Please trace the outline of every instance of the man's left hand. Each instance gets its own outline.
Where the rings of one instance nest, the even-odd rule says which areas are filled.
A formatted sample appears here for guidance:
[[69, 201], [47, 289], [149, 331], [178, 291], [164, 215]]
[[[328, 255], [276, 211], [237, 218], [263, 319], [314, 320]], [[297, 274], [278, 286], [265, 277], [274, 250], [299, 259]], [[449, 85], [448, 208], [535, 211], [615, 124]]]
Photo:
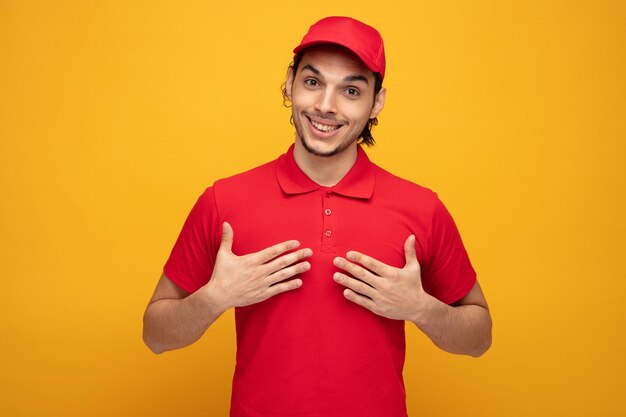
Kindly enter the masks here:
[[390, 266], [374, 258], [355, 251], [350, 251], [346, 254], [346, 258], [336, 257], [333, 264], [347, 273], [336, 272], [333, 277], [336, 282], [346, 287], [343, 295], [349, 300], [368, 309], [378, 315], [392, 319], [417, 321], [420, 314], [427, 310], [435, 299], [425, 292], [422, 286], [420, 266], [416, 256], [415, 247], [415, 235], [410, 235], [404, 243], [405, 258], [406, 264], [402, 269]]

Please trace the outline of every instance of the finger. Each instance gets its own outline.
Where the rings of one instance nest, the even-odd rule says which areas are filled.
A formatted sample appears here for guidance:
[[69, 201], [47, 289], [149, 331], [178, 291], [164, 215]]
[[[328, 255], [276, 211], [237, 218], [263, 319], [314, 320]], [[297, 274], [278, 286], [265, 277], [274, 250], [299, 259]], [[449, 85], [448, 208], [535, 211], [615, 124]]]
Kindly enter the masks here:
[[344, 274], [337, 272], [333, 275], [333, 279], [338, 283], [344, 286], [357, 293], [365, 296], [371, 299], [375, 297], [377, 293], [376, 289], [365, 283], [357, 279], [355, 279]]
[[377, 304], [369, 298], [358, 294], [353, 291], [349, 289], [345, 289], [343, 292], [344, 297], [349, 300], [375, 313], [376, 307], [377, 309]]
[[302, 286], [302, 279], [293, 279], [288, 281], [287, 281], [276, 284], [269, 287], [266, 293], [269, 296], [266, 298], [270, 298], [278, 294], [288, 291], [294, 290]]
[[275, 285], [280, 282], [299, 274], [303, 273], [310, 270], [311, 266], [309, 262], [302, 262], [295, 265], [289, 266], [291, 267], [281, 269], [267, 277], [267, 283], [270, 285]]
[[368, 270], [359, 265], [350, 262], [345, 259], [340, 257], [336, 257], [333, 262], [335, 266], [344, 270], [354, 277], [368, 284], [373, 287], [376, 287], [376, 277]]
[[226, 222], [223, 223], [221, 242], [220, 248], [229, 252], [232, 252], [232, 246], [234, 237], [234, 233], [232, 228], [230, 224]]
[[267, 276], [281, 270], [295, 263], [300, 260], [304, 259], [312, 255], [312, 250], [308, 248], [304, 248], [295, 252], [290, 253], [279, 257], [264, 265], [264, 269], [263, 271]]
[[405, 254], [406, 266], [419, 266], [419, 263], [417, 259], [415, 247], [416, 239], [414, 234], [409, 236], [405, 242], [404, 247]]
[[349, 251], [346, 256], [349, 260], [357, 263], [363, 266], [374, 273], [379, 276], [390, 276], [393, 272], [396, 269], [374, 258], [364, 254], [354, 251]]
[[253, 254], [254, 261], [259, 264], [263, 264], [269, 261], [290, 250], [297, 248], [301, 244], [296, 240], [290, 240], [271, 246]]

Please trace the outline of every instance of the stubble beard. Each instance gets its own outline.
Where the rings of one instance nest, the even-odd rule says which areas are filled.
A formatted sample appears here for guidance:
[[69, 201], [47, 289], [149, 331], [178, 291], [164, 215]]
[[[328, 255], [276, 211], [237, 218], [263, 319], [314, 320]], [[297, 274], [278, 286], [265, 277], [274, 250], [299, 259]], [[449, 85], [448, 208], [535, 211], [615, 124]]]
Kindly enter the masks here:
[[312, 147], [310, 143], [307, 140], [304, 134], [304, 129], [301, 123], [299, 118], [294, 115], [293, 116], [294, 125], [296, 130], [296, 134], [302, 145], [305, 150], [311, 154], [316, 156], [329, 158], [336, 155], [344, 151], [350, 147], [358, 138], [358, 136], [353, 137], [345, 140], [337, 145], [334, 149], [326, 152], [322, 152]]

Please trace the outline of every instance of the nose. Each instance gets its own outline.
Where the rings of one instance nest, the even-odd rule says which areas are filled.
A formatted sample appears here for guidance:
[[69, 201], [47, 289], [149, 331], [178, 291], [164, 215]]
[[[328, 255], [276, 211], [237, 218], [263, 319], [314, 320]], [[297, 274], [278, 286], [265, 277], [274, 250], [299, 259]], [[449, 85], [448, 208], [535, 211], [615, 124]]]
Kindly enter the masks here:
[[335, 96], [332, 89], [328, 88], [321, 90], [317, 99], [315, 107], [320, 113], [336, 113], [337, 111], [336, 107]]

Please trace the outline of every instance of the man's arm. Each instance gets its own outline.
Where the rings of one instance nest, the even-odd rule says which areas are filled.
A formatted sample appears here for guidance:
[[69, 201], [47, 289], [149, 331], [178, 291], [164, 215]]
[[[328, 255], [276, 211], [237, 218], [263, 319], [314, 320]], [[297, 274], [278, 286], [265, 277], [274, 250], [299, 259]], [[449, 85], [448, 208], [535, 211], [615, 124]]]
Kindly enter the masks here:
[[422, 314], [418, 315], [411, 321], [422, 331], [440, 348], [450, 353], [463, 354], [479, 357], [490, 348], [492, 340], [492, 322], [486, 301], [478, 282], [462, 300], [450, 306], [432, 297]]
[[158, 353], [183, 347], [195, 342], [223, 312], [232, 307], [244, 306], [260, 302], [283, 292], [299, 288], [302, 284], [301, 279], [289, 279], [310, 269], [310, 262], [299, 262], [313, 254], [309, 248], [290, 252], [300, 246], [298, 241], [286, 241], [252, 254], [237, 256], [232, 252], [233, 232], [231, 226], [224, 222], [221, 246], [218, 251], [212, 276], [208, 283], [192, 294], [180, 288], [163, 274], [144, 314], [143, 340], [153, 352]]
[[484, 296], [477, 282], [464, 298], [452, 306], [447, 305], [424, 291], [422, 284], [420, 267], [415, 252], [415, 238], [412, 234], [404, 244], [406, 265], [401, 269], [387, 265], [369, 256], [353, 251], [347, 253], [347, 259], [340, 257], [335, 258], [334, 264], [349, 274], [339, 273], [334, 274], [335, 281], [345, 286], [344, 295], [347, 299], [368, 309], [376, 314], [393, 319], [413, 321], [439, 348], [452, 353], [463, 354], [479, 357], [491, 346], [491, 319]]
[[160, 279], [144, 315], [143, 339], [146, 345], [155, 353], [160, 353], [189, 345], [197, 341], [213, 322], [223, 313], [214, 308], [210, 302], [206, 302], [201, 290], [191, 294], [176, 285], [163, 274]]

